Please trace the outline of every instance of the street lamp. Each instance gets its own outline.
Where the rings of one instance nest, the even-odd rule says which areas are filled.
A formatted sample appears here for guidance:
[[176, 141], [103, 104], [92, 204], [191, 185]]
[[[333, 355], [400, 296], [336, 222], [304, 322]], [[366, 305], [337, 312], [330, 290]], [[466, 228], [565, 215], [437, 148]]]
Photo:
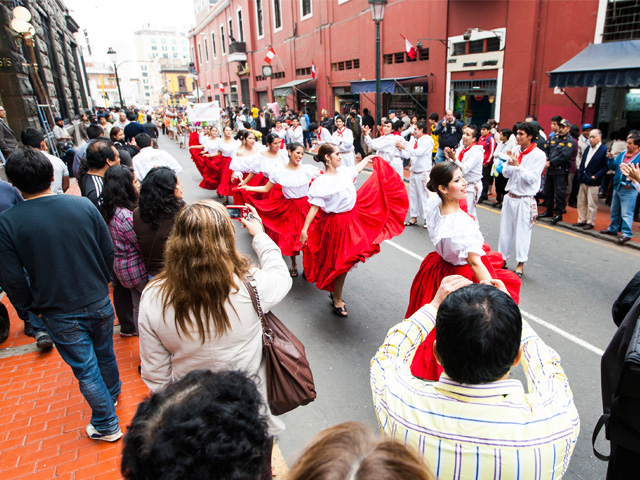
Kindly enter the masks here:
[[385, 8], [387, 0], [368, 0], [372, 18], [376, 25], [376, 119], [379, 124], [381, 121], [381, 87], [380, 58], [381, 54], [380, 39], [380, 24], [384, 18]]
[[107, 54], [112, 62], [118, 91], [121, 109], [125, 107], [122, 96], [121, 91], [118, 74], [117, 65], [117, 55], [116, 51], [114, 51], [112, 47], [109, 47]]

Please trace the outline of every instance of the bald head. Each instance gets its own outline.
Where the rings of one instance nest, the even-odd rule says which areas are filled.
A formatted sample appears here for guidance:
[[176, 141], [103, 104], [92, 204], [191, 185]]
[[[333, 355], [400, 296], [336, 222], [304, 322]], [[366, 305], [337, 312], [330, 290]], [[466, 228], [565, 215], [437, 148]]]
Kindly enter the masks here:
[[445, 117], [446, 121], [450, 123], [454, 121], [454, 111], [451, 109], [447, 109], [445, 112]]
[[589, 137], [588, 139], [590, 144], [593, 149], [596, 145], [601, 142], [602, 136], [602, 132], [598, 129], [592, 129], [589, 133]]

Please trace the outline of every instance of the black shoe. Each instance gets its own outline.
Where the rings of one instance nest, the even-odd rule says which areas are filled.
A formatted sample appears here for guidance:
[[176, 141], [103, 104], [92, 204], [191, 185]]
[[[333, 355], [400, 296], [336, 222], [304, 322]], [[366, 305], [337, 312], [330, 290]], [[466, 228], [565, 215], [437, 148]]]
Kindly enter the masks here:
[[478, 200], [477, 204], [483, 203], [483, 202], [488, 200], [488, 197], [481, 196]]
[[538, 214], [538, 218], [547, 218], [552, 216], [553, 215], [551, 211], [549, 210], [548, 210], [543, 213], [539, 215]]
[[556, 224], [561, 221], [562, 221], [562, 217], [563, 218], [561, 214], [557, 214], [559, 215], [556, 215], [552, 218], [551, 223], [555, 225]]
[[619, 245], [623, 245], [628, 242], [631, 238], [623, 235], [623, 236], [616, 241]]
[[580, 223], [576, 223], [572, 224], [572, 226], [577, 227], [583, 227], [587, 225], [586, 222], [578, 222]]
[[562, 210], [562, 214], [566, 214], [567, 212], [566, 208]]
[[568, 206], [572, 208], [577, 208], [577, 204], [569, 203], [569, 205]]
[[492, 205], [492, 207], [499, 209], [501, 209], [503, 204], [501, 203], [503, 202], [494, 202]]
[[26, 336], [35, 337], [35, 331], [33, 327], [30, 322], [26, 321], [28, 322], [24, 322], [24, 333]]
[[48, 334], [44, 333], [40, 333], [37, 337], [36, 341], [37, 347], [37, 348], [42, 349], [47, 349], [53, 347], [53, 342], [51, 338]]
[[588, 224], [586, 224], [583, 228], [583, 230], [589, 230], [594, 229], [594, 225]]
[[601, 232], [599, 233], [613, 236], [617, 236], [617, 232], [610, 231], [609, 229], [604, 229], [599, 231]]

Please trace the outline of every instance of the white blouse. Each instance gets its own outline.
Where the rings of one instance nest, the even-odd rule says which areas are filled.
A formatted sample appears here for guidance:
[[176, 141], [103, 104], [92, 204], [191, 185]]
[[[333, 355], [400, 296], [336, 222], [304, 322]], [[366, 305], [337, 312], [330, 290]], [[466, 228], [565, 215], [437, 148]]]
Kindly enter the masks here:
[[236, 151], [240, 148], [241, 144], [240, 140], [235, 140], [231, 142], [226, 142], [222, 139], [218, 144], [218, 148], [222, 154], [222, 156], [231, 157], [235, 156]]
[[270, 158], [262, 154], [254, 157], [249, 167], [251, 172], [255, 174], [262, 173], [266, 178], [271, 178], [271, 175], [274, 171], [282, 168], [288, 164], [289, 160], [285, 149], [280, 149], [276, 158]]
[[321, 175], [310, 187], [307, 195], [310, 204], [320, 207], [325, 213], [343, 213], [352, 210], [355, 204], [357, 196], [355, 186], [353, 181], [358, 176], [358, 172], [355, 167], [350, 167], [342, 166], [337, 169], [337, 175]]
[[230, 163], [229, 168], [236, 173], [248, 173], [252, 171], [252, 165], [257, 161], [258, 157], [261, 157], [260, 152], [256, 152], [248, 155], [239, 156], [235, 155], [232, 159]]
[[218, 145], [220, 141], [220, 139], [219, 138], [213, 139], [207, 136], [202, 135], [204, 136], [200, 136], [200, 142], [201, 144], [208, 153], [217, 153], [219, 149]]
[[476, 253], [481, 256], [485, 254], [483, 249], [484, 239], [476, 222], [466, 213], [462, 211], [442, 216], [440, 209], [441, 201], [440, 196], [434, 195], [428, 198], [425, 217], [429, 235], [437, 253], [446, 261], [453, 265], [459, 266], [465, 264], [469, 253]]
[[301, 165], [298, 169], [294, 170], [283, 167], [272, 172], [269, 180], [282, 186], [283, 195], [288, 199], [295, 199], [307, 196], [310, 188], [309, 183], [321, 173], [320, 169], [311, 165]]

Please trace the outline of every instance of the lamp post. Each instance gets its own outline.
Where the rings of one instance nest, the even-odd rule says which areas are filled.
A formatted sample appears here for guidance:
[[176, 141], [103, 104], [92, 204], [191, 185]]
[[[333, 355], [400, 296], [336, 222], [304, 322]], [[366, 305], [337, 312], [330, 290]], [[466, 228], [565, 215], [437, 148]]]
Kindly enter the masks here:
[[116, 51], [114, 51], [112, 47], [109, 47], [107, 54], [110, 58], [113, 63], [114, 72], [119, 95], [120, 105], [121, 109], [125, 107], [122, 96], [121, 91], [118, 74], [117, 65], [117, 55]]
[[380, 62], [381, 51], [380, 42], [380, 24], [384, 18], [385, 8], [387, 0], [368, 0], [372, 18], [376, 25], [376, 120], [379, 124], [381, 121], [381, 71]]

